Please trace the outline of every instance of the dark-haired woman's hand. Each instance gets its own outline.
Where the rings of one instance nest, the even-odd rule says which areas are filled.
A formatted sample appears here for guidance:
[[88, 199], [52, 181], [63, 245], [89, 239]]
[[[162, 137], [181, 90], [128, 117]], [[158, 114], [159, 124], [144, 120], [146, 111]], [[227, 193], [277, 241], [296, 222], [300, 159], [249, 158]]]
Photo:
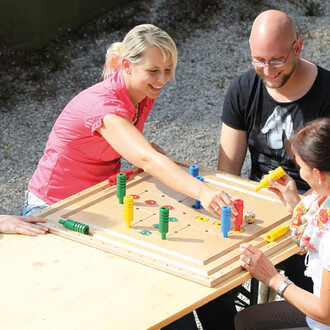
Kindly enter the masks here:
[[292, 213], [294, 208], [300, 201], [300, 197], [298, 193], [295, 181], [287, 174], [286, 174], [276, 182], [273, 178], [269, 180], [270, 184], [270, 186], [268, 190], [276, 194], [280, 199], [283, 204], [287, 209], [288, 211]]

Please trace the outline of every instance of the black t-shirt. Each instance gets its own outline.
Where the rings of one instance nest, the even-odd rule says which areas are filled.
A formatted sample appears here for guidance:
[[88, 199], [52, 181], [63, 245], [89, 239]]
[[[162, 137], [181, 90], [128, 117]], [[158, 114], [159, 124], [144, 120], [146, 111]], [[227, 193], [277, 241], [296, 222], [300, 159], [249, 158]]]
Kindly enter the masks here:
[[276, 101], [270, 96], [261, 80], [253, 69], [243, 74], [234, 80], [227, 92], [225, 99], [221, 118], [223, 123], [231, 127], [240, 130], [248, 131], [248, 145], [251, 155], [251, 171], [250, 178], [253, 180], [258, 181], [266, 174], [280, 165], [289, 175], [295, 179], [298, 189], [303, 190], [309, 190], [309, 185], [299, 177], [299, 173], [295, 165], [290, 159], [286, 153], [285, 148], [285, 144], [295, 130], [311, 120], [321, 117], [330, 117], [330, 71], [317, 66], [318, 74], [314, 83], [309, 91], [301, 98], [293, 102], [280, 103]]

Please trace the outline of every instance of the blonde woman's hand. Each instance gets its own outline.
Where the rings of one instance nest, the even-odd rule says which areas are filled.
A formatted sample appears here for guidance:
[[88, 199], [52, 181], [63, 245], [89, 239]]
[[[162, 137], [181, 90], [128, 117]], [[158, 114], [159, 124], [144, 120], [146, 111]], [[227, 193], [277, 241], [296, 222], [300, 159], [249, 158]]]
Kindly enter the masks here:
[[205, 189], [202, 191], [200, 200], [204, 208], [214, 215], [214, 216], [219, 217], [221, 214], [221, 207], [226, 206], [230, 206], [231, 208], [231, 218], [232, 222], [234, 220], [236, 215], [237, 215], [237, 211], [235, 207], [233, 202], [225, 191], [219, 190], [217, 191], [205, 186]]

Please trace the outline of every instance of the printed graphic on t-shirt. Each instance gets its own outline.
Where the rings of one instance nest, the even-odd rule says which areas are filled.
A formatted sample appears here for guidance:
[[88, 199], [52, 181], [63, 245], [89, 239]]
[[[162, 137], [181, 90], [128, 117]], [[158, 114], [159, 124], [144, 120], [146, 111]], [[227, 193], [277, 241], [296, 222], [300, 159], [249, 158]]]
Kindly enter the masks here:
[[277, 150], [284, 149], [285, 141], [289, 139], [293, 132], [293, 123], [291, 115], [286, 108], [277, 105], [272, 114], [270, 115], [260, 133], [266, 134], [266, 138], [267, 144], [270, 149]]

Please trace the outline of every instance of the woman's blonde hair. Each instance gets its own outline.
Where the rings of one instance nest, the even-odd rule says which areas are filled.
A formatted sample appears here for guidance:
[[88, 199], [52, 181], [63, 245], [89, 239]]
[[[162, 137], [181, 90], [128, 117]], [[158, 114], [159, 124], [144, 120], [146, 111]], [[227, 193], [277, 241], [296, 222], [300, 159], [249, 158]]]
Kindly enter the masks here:
[[113, 43], [108, 49], [106, 54], [106, 58], [102, 75], [103, 79], [107, 79], [110, 76], [121, 66], [121, 62], [123, 58], [127, 59], [134, 65], [141, 61], [144, 55], [144, 51], [152, 47], [157, 47], [161, 50], [165, 61], [169, 55], [172, 60], [172, 80], [175, 80], [175, 72], [177, 64], [177, 49], [173, 40], [166, 32], [151, 24], [143, 24], [135, 27], [129, 31], [122, 42]]

